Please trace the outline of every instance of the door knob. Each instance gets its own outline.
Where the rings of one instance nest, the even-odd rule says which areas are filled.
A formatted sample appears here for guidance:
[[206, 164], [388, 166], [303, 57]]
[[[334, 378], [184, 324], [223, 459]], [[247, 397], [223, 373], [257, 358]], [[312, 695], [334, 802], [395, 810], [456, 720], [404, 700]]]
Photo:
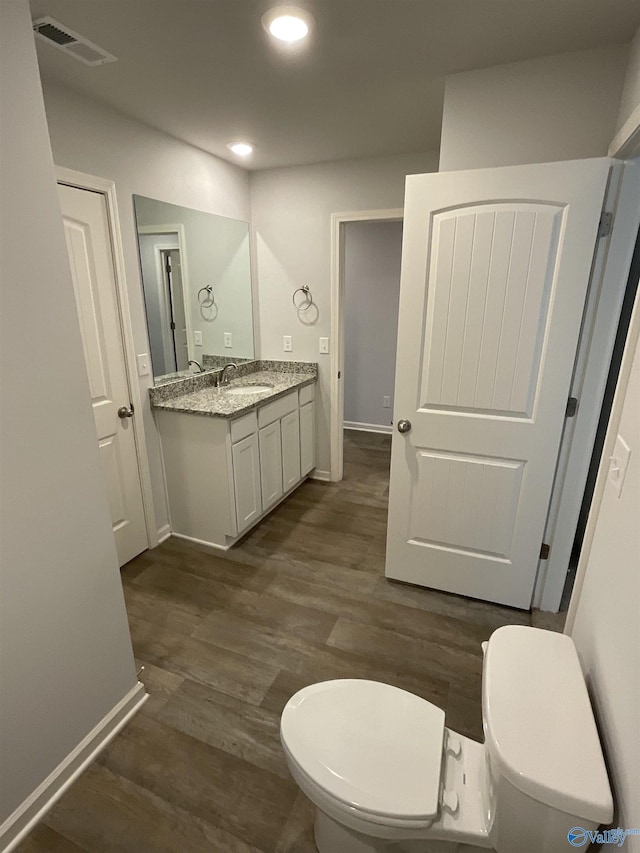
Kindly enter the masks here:
[[117, 412], [119, 418], [124, 419], [133, 417], [134, 413], [134, 409], [133, 404], [130, 404], [130, 409], [125, 406], [120, 407]]
[[406, 419], [402, 419], [398, 421], [397, 427], [399, 432], [404, 434], [410, 432], [412, 425], [410, 421]]

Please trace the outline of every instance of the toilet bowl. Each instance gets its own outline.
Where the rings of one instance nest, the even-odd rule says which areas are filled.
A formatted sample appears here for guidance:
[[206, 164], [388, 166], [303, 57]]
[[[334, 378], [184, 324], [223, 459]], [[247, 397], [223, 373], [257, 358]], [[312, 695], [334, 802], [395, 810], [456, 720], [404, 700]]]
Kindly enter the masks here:
[[496, 630], [487, 646], [483, 671], [483, 720], [486, 741], [483, 745], [446, 728], [444, 711], [424, 699], [387, 684], [357, 678], [314, 683], [295, 694], [286, 705], [281, 718], [281, 742], [292, 777], [316, 807], [315, 838], [319, 853], [441, 853], [492, 848], [502, 853], [554, 853], [567, 850], [567, 833], [576, 825], [588, 830], [612, 819], [612, 799], [601, 750], [575, 647], [569, 637], [522, 626], [510, 626]]

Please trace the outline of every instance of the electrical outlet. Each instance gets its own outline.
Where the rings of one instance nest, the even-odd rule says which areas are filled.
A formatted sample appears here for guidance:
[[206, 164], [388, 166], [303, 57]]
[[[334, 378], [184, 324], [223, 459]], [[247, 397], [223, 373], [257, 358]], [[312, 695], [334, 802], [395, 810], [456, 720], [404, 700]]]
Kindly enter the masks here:
[[292, 352], [292, 336], [285, 335], [283, 338], [283, 352]]
[[224, 347], [227, 348], [232, 348], [232, 333], [228, 332], [224, 332]]
[[202, 332], [200, 331], [194, 331], [194, 345], [197, 346], [201, 346], [203, 345], [202, 336]]
[[391, 404], [391, 400], [390, 396], [383, 396], [383, 407], [386, 408], [390, 408]]
[[329, 337], [319, 337], [319, 354], [329, 354]]

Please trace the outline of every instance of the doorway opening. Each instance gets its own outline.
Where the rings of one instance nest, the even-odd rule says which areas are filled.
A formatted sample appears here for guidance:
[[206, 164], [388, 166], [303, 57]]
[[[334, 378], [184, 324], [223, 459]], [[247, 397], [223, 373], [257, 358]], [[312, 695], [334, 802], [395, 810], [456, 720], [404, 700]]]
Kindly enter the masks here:
[[392, 426], [403, 213], [402, 208], [337, 214], [332, 215], [332, 318], [331, 439], [331, 480], [337, 482], [348, 476], [357, 477], [383, 498], [388, 494], [389, 464]]
[[344, 305], [344, 355], [343, 384], [344, 388], [343, 479], [356, 481], [372, 495], [385, 502], [388, 494], [396, 360], [398, 310], [399, 302], [403, 220], [365, 220], [345, 223], [343, 235], [344, 253], [343, 279]]

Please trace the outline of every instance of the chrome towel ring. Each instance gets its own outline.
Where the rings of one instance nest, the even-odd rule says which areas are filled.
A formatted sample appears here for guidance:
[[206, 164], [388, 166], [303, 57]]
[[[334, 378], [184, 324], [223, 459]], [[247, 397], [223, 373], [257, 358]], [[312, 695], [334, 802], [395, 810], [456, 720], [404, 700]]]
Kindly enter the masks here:
[[[204, 286], [198, 291], [197, 298], [200, 306], [206, 308], [211, 307], [215, 305], [215, 298], [213, 292], [212, 286]], [[204, 292], [208, 295], [202, 299], [201, 299], [200, 295]]]
[[[297, 311], [307, 311], [313, 304], [313, 299], [308, 285], [304, 285], [295, 290], [292, 297], [292, 302]], [[303, 295], [302, 299], [299, 298], [296, 302], [296, 295], [301, 292]]]

